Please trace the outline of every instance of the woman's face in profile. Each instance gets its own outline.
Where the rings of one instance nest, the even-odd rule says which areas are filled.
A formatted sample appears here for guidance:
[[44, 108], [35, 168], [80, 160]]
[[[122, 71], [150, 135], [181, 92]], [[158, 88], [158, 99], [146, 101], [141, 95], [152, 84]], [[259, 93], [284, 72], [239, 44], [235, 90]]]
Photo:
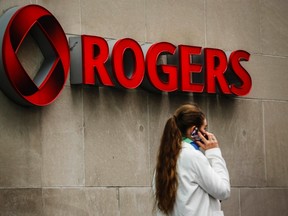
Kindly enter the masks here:
[[205, 134], [206, 133], [208, 128], [208, 124], [206, 118], [205, 118], [203, 122], [203, 123], [199, 129], [200, 131], [201, 132]]

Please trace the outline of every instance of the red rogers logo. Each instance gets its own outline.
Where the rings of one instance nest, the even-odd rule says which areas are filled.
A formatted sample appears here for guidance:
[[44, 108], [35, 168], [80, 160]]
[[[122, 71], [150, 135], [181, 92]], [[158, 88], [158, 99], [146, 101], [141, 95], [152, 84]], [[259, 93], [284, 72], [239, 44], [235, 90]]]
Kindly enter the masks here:
[[[42, 7], [35, 5], [29, 5], [21, 8], [17, 7], [9, 9], [0, 19], [0, 51], [0, 84], [3, 92], [20, 104], [25, 105], [45, 106], [53, 102], [57, 97], [63, 88], [68, 75], [70, 61], [69, 48], [65, 33], [58, 22], [52, 14]], [[27, 35], [31, 35], [36, 41], [44, 57], [44, 61], [34, 79], [32, 80], [19, 61], [16, 54]]]
[[[243, 96], [249, 93], [252, 87], [252, 80], [249, 74], [241, 64], [242, 61], [249, 61], [250, 54], [243, 50], [236, 50], [229, 54], [220, 49], [199, 47], [180, 44], [176, 46], [168, 42], [160, 42], [153, 44], [145, 43], [141, 45], [136, 41], [130, 38], [126, 38], [118, 40], [108, 39], [91, 35], [82, 35], [69, 38], [70, 50], [64, 31], [54, 16], [43, 7], [36, 5], [26, 5], [28, 6], [11, 8], [0, 17], [0, 86], [3, 92], [17, 103], [28, 106], [45, 106], [51, 103], [57, 98], [64, 86], [68, 75], [69, 67], [71, 66], [70, 85], [84, 85], [109, 86], [127, 89], [134, 89], [140, 87], [150, 91], [163, 92], [174, 92], [172, 91], [215, 94], [220, 91], [224, 94], [231, 95]], [[43, 62], [35, 77], [31, 78], [25, 70], [17, 56], [21, 46], [27, 37], [34, 39], [44, 58]]]

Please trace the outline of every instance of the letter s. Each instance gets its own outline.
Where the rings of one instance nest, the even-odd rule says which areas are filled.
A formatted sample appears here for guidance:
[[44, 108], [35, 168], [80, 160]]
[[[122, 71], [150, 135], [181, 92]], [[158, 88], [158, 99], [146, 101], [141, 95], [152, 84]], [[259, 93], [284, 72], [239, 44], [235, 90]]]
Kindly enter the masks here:
[[242, 85], [241, 86], [237, 86], [234, 84], [231, 85], [231, 92], [235, 94], [235, 95], [242, 96], [246, 95], [250, 92], [252, 85], [252, 80], [248, 72], [244, 69], [240, 63], [240, 61], [249, 61], [250, 55], [248, 52], [242, 50], [239, 50], [232, 52], [229, 58], [229, 63], [235, 73], [240, 79], [242, 83]]

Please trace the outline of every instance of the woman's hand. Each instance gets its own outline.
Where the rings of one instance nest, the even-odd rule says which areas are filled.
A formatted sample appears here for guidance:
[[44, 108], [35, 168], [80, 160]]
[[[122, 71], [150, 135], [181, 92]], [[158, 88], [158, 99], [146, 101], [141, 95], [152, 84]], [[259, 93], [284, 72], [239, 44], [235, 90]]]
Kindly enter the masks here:
[[203, 136], [201, 132], [198, 132], [199, 137], [201, 138], [202, 142], [200, 141], [196, 141], [197, 144], [204, 150], [206, 150], [214, 148], [219, 148], [218, 142], [216, 138], [213, 133], [205, 132], [205, 133], [208, 137], [208, 139]]

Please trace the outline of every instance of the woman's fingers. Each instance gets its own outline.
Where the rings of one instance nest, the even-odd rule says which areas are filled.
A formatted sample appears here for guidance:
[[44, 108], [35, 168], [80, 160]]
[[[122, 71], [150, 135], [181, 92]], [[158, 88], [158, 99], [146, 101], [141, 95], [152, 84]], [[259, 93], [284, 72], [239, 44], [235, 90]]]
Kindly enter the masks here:
[[198, 132], [198, 134], [201, 139], [201, 141], [198, 141], [196, 142], [201, 148], [205, 150], [213, 148], [215, 148], [219, 147], [218, 142], [214, 134], [207, 132], [206, 131], [207, 138], [200, 132]]
[[[201, 133], [203, 132], [198, 131], [198, 135], [204, 143], [207, 141], [209, 140]], [[209, 138], [209, 137], [208, 136], [208, 138]]]

